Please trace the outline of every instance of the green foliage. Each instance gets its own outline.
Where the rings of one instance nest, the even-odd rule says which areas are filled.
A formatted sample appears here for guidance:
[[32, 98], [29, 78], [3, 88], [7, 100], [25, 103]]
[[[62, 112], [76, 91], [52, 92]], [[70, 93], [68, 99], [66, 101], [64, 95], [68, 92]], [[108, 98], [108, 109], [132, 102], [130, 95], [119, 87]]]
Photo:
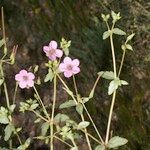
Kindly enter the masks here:
[[77, 127], [78, 131], [79, 130], [83, 129], [89, 126], [90, 122], [86, 121], [83, 121], [79, 123]]
[[103, 145], [99, 145], [94, 149], [97, 150], [105, 150], [105, 146]]
[[9, 124], [5, 127], [4, 133], [5, 132], [4, 140], [7, 141], [8, 141], [12, 134], [15, 130], [15, 127], [13, 125]]
[[60, 109], [67, 108], [74, 106], [76, 106], [76, 104], [74, 100], [69, 100], [63, 103], [59, 106]]
[[44, 122], [41, 127], [41, 135], [44, 136], [45, 136], [47, 132], [50, 127], [50, 123], [46, 122]]
[[6, 108], [1, 106], [0, 109], [0, 123], [3, 124], [8, 124], [10, 121], [8, 111]]
[[109, 148], [117, 148], [123, 145], [124, 145], [129, 141], [126, 139], [118, 136], [114, 136], [116, 137], [113, 137], [109, 140], [108, 145]]

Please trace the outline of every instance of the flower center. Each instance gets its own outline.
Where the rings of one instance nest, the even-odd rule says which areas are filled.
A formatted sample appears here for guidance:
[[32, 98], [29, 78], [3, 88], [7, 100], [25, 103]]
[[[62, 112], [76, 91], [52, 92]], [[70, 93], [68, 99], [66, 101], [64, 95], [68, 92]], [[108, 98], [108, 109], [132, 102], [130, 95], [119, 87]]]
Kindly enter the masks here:
[[71, 71], [73, 67], [72, 65], [68, 65], [67, 68], [67, 70]]
[[28, 80], [28, 76], [23, 76], [23, 80], [26, 81]]
[[48, 51], [48, 55], [51, 56], [55, 54], [55, 49], [50, 49], [52, 50]]

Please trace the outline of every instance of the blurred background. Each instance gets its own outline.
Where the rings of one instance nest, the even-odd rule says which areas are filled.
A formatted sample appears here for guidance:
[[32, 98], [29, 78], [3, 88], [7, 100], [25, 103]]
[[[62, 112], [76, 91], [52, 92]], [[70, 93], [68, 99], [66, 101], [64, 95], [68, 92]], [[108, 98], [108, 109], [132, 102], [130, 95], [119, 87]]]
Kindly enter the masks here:
[[[80, 59], [81, 63], [81, 73], [77, 77], [77, 81], [80, 93], [84, 96], [87, 95], [92, 87], [97, 76], [97, 71], [108, 70], [112, 70], [112, 61], [109, 40], [102, 41], [102, 34], [107, 29], [101, 18], [101, 13], [108, 14], [112, 9], [116, 12], [120, 12], [122, 17], [117, 26], [119, 27], [129, 34], [136, 33], [132, 43], [134, 51], [127, 53], [122, 72], [121, 79], [128, 81], [129, 85], [120, 89], [118, 93], [112, 121], [112, 127], [113, 135], [119, 135], [128, 139], [130, 141], [125, 147], [119, 148], [123, 150], [150, 150], [150, 76], [150, 33], [150, 4], [149, 0], [0, 0], [0, 6], [4, 7], [6, 34], [10, 51], [14, 44], [19, 46], [16, 61], [16, 63], [13, 68], [6, 65], [5, 67], [6, 77], [9, 84], [11, 82], [9, 89], [13, 92], [13, 90], [15, 83], [12, 82], [15, 74], [21, 69], [28, 68], [33, 65], [39, 65], [41, 69], [38, 71], [39, 76], [44, 76], [47, 72], [44, 63], [48, 61], [42, 50], [43, 45], [48, 44], [52, 39], [60, 42], [62, 37], [72, 41], [70, 52], [71, 57]], [[108, 81], [101, 80], [96, 89], [96, 93], [93, 100], [87, 103], [87, 107], [103, 136], [105, 136], [106, 127], [110, 104], [110, 97], [107, 94]], [[24, 138], [36, 134], [35, 127], [33, 126], [30, 114], [26, 116], [21, 116], [17, 114], [14, 116], [19, 124], [26, 127], [23, 133]], [[120, 48], [121, 42], [124, 38], [115, 36], [115, 46], [117, 61], [118, 65], [120, 62], [122, 52]], [[52, 90], [48, 84], [43, 84], [39, 89], [43, 97], [46, 101]], [[32, 91], [23, 91], [18, 92], [17, 101], [18, 103], [31, 95]], [[42, 143], [34, 144], [32, 149], [37, 149], [45, 145]], [[58, 85], [58, 92], [61, 92], [61, 85]], [[71, 80], [66, 80], [66, 81], [71, 87]], [[93, 132], [91, 128], [91, 133]]]

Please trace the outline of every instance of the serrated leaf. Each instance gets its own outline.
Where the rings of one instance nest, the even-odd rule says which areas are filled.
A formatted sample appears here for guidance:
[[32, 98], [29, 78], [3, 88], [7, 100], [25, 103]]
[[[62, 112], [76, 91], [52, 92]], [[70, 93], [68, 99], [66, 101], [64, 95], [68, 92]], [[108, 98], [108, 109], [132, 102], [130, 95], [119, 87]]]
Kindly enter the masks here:
[[88, 127], [90, 123], [87, 121], [83, 121], [79, 123], [77, 127], [77, 129], [83, 129], [87, 127], [87, 125]]
[[60, 122], [64, 122], [70, 119], [67, 115], [59, 113], [60, 114], [58, 114], [54, 117], [54, 121], [59, 123]]
[[101, 77], [106, 79], [110, 80], [114, 79], [114, 73], [111, 71], [102, 71], [97, 73], [99, 74], [97, 75], [101, 75]]
[[67, 108], [74, 106], [76, 106], [76, 104], [74, 100], [71, 100], [67, 101], [63, 103], [59, 106], [60, 109]]
[[83, 112], [83, 108], [82, 104], [79, 103], [76, 107], [76, 110], [81, 116]]
[[51, 125], [47, 122], [46, 122], [42, 124], [41, 129], [41, 135], [44, 136], [45, 136], [50, 126]]
[[8, 124], [5, 129], [4, 131], [5, 133], [4, 140], [7, 141], [8, 141], [10, 137], [15, 129], [13, 125]]
[[134, 37], [135, 33], [133, 33], [127, 37], [127, 41], [126, 42], [130, 41], [133, 37]]
[[111, 95], [118, 87], [119, 86], [117, 82], [116, 83], [114, 79], [113, 81], [110, 82], [108, 89], [108, 95]]
[[120, 146], [124, 145], [129, 141], [127, 139], [117, 136], [115, 136], [111, 138], [108, 143], [108, 147], [111, 148], [116, 148]]
[[30, 107], [30, 110], [34, 110], [40, 105], [36, 103], [34, 105], [33, 103]]
[[121, 35], [126, 35], [126, 33], [122, 30], [118, 28], [114, 28], [113, 31], [114, 34]]
[[99, 145], [94, 149], [97, 150], [105, 150], [105, 146], [103, 145]]
[[131, 45], [130, 44], [126, 44], [126, 48], [129, 50], [133, 51], [133, 49]]
[[103, 40], [107, 39], [110, 35], [111, 32], [107, 31], [106, 30], [103, 34]]

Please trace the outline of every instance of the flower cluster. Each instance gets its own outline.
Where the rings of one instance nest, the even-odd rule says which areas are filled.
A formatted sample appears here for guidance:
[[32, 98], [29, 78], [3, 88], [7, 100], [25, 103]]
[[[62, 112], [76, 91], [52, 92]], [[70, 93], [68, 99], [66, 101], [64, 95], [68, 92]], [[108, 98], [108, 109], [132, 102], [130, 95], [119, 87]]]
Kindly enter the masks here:
[[[69, 57], [65, 57], [62, 63], [59, 64], [58, 68], [60, 72], [63, 72], [65, 77], [68, 78], [69, 78], [74, 75], [79, 73], [80, 71], [79, 65], [80, 63], [78, 59], [73, 59], [73, 60]], [[27, 70], [22, 70], [17, 74], [15, 76], [15, 80], [19, 83], [19, 87], [23, 89], [25, 88], [29, 88], [34, 86], [34, 82], [35, 76], [33, 73], [29, 72], [25, 71]], [[63, 51], [59, 49], [58, 50], [58, 45], [56, 41], [51, 41], [48, 46], [44, 46], [43, 49], [43, 50], [46, 54], [46, 55], [51, 61], [55, 61], [57, 58], [61, 58], [63, 55]]]

